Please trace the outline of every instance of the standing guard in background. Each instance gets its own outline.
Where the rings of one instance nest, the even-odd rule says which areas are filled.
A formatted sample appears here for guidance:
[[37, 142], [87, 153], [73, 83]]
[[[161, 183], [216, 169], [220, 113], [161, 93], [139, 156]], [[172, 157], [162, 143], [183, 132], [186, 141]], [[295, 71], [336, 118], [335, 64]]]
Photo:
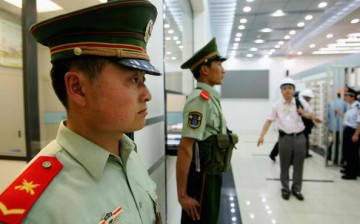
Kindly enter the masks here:
[[346, 163], [345, 167], [346, 168], [340, 171], [344, 174], [341, 179], [349, 180], [353, 180], [357, 179], [358, 174], [359, 170], [359, 151], [360, 143], [359, 139], [360, 129], [360, 104], [357, 100], [358, 92], [351, 88], [345, 88], [344, 95], [344, 99], [349, 105], [347, 110], [344, 115], [341, 111], [336, 110], [336, 113], [344, 117], [343, 143], [344, 158]]
[[156, 6], [146, 0], [115, 0], [58, 16], [33, 25], [30, 31], [38, 42], [50, 48], [52, 68], [51, 73], [52, 84], [56, 94], [66, 110], [67, 119], [60, 123], [56, 139], [42, 149], [10, 186], [0, 196], [0, 224], [59, 224], [102, 223], [147, 224], [162, 223], [157, 202], [156, 188], [138, 154], [136, 145], [125, 133], [140, 130], [145, 126], [147, 113], [147, 102], [151, 100], [151, 95], [145, 84], [145, 74], [160, 75], [159, 71], [150, 64], [146, 49], [157, 14]]
[[[276, 125], [279, 131], [279, 137], [278, 141], [280, 157], [280, 176], [282, 187], [282, 197], [284, 200], [288, 200], [290, 196], [290, 190], [297, 199], [301, 201], [305, 199], [301, 193], [304, 160], [306, 155], [306, 139], [304, 133], [305, 127], [301, 117], [312, 119], [312, 115], [310, 112], [308, 104], [303, 99], [299, 99], [303, 107], [297, 107], [295, 97], [294, 99], [295, 87], [295, 82], [290, 78], [285, 78], [280, 85], [282, 95], [282, 99], [277, 102], [273, 105], [272, 110], [267, 120], [264, 125], [257, 144], [259, 147], [264, 141], [264, 137], [270, 126], [272, 121], [276, 121]], [[289, 186], [289, 170], [291, 163], [293, 166], [293, 182], [291, 190]]]
[[222, 173], [229, 169], [232, 150], [237, 141], [237, 136], [229, 133], [226, 127], [226, 121], [220, 105], [220, 94], [214, 90], [213, 86], [222, 84], [225, 72], [221, 63], [227, 59], [220, 56], [217, 47], [215, 37], [209, 43], [196, 53], [180, 67], [183, 69], [190, 68], [197, 82], [196, 90], [195, 88], [188, 97], [183, 112], [183, 122], [182, 137], [178, 148], [177, 171], [178, 200], [183, 208], [181, 222], [183, 224], [197, 223], [206, 224], [214, 224], [218, 223], [218, 219], [220, 202], [220, 197], [222, 182]]

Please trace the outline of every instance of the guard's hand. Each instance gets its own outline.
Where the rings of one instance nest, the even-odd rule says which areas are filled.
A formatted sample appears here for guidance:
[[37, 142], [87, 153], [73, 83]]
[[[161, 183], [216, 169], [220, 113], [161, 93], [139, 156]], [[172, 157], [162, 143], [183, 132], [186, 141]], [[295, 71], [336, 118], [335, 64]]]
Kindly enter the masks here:
[[200, 203], [196, 200], [186, 195], [186, 196], [180, 198], [179, 201], [179, 202], [182, 207], [186, 212], [192, 219], [193, 221], [200, 220], [200, 213], [199, 215]]
[[258, 147], [263, 144], [264, 140], [264, 138], [263, 137], [259, 137], [257, 144]]
[[356, 143], [357, 141], [358, 143], [359, 137], [359, 136], [354, 134], [352, 137], [352, 142]]

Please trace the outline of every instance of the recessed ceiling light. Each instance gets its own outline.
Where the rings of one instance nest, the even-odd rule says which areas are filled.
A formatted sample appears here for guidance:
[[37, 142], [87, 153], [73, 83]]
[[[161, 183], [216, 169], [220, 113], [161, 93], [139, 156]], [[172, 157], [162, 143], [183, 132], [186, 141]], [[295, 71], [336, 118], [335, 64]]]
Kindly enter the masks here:
[[181, 45], [178, 47], [181, 49], [184, 47]]
[[314, 44], [310, 44], [309, 47], [311, 48], [315, 48], [317, 46]]
[[326, 37], [327, 38], [329, 39], [333, 37], [333, 34], [327, 34]]
[[176, 44], [180, 45], [178, 44], [181, 44], [181, 42], [182, 41], [178, 40], [177, 39]]
[[232, 46], [234, 47], [231, 49], [236, 50], [238, 49], [238, 46]]
[[239, 30], [244, 30], [245, 28], [245, 26], [243, 25], [241, 25], [239, 26], [238, 27]]
[[360, 33], [351, 33], [346, 36], [350, 37], [360, 37]]
[[305, 15], [305, 20], [310, 20], [314, 17], [311, 15], [307, 15], [306, 17]]
[[257, 51], [259, 49], [255, 48], [250, 48], [250, 51]]
[[170, 58], [173, 60], [174, 60], [178, 59], [175, 57]]
[[276, 48], [276, 49], [280, 48], [280, 45], [275, 45], [274, 48]]
[[253, 2], [255, 0], [245, 0], [248, 2]]
[[292, 30], [288, 33], [291, 35], [297, 34], [296, 33], [296, 31], [294, 30]]
[[233, 46], [237, 46], [235, 47], [239, 46], [239, 43], [234, 43]]
[[240, 18], [240, 23], [244, 23], [243, 24], [247, 22], [247, 19], [246, 18], [242, 18], [241, 20]]
[[247, 6], [243, 8], [243, 11], [246, 12], [250, 12], [251, 11], [251, 7]]
[[168, 51], [165, 53], [168, 55], [172, 54], [172, 52]]
[[174, 33], [174, 30], [170, 29], [171, 30], [168, 30], [169, 35], [170, 34]]
[[302, 55], [304, 53], [302, 51], [298, 51], [297, 54], [298, 55]]
[[236, 33], [236, 37], [241, 37], [242, 35], [242, 33]]
[[171, 41], [171, 37], [165, 37], [165, 39], [169, 41], [170, 39]]
[[323, 8], [327, 6], [327, 2], [322, 2], [318, 4], [318, 6], [319, 8]]
[[260, 39], [258, 39], [254, 41], [256, 43], [261, 44], [259, 43], [264, 43], [264, 40]]
[[282, 10], [279, 10], [275, 11], [273, 14], [272, 12], [272, 16], [276, 17], [280, 17], [285, 15], [285, 14]]
[[283, 45], [285, 43], [283, 41], [279, 41], [278, 43], [279, 45]]
[[179, 37], [175, 36], [174, 35], [173, 40], [178, 40], [178, 38]]
[[274, 49], [271, 49], [270, 52], [273, 53], [277, 50]]
[[300, 22], [296, 25], [299, 27], [301, 27], [305, 26], [305, 23], [304, 22]]
[[285, 38], [284, 39], [288, 40], [288, 39], [292, 38], [288, 35], [287, 35], [283, 37]]
[[237, 36], [234, 40], [238, 42], [242, 39], [238, 37]]
[[253, 54], [247, 54], [246, 57], [253, 57]]
[[359, 18], [357, 18], [350, 21], [352, 22], [350, 23], [354, 24], [358, 23], [360, 20]]
[[170, 26], [170, 24], [164, 24], [164, 28], [169, 28]]
[[262, 32], [272, 32], [272, 29], [268, 28], [264, 28], [264, 29], [259, 30]]
[[[37, 12], [48, 12], [61, 10], [64, 9], [52, 1], [48, 0], [37, 0]], [[3, 0], [19, 8], [22, 8], [22, 1], [20, 0]]]

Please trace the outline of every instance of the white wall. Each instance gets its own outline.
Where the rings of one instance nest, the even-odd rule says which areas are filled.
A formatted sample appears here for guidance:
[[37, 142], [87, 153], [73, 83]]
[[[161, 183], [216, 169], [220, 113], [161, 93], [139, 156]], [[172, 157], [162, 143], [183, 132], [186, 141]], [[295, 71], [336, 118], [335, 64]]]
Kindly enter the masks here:
[[302, 57], [289, 59], [284, 57], [263, 58], [259, 59], [255, 58], [243, 58], [239, 59], [235, 58], [231, 58], [223, 63], [225, 70], [229, 71], [234, 70], [269, 70], [269, 99], [222, 99], [222, 107], [230, 129], [234, 130], [241, 133], [259, 133], [259, 134], [273, 103], [280, 97], [279, 83], [285, 76], [287, 69], [289, 72], [290, 76], [297, 73], [311, 68], [332, 60], [339, 57], [329, 56], [312, 56], [308, 57], [304, 56]]

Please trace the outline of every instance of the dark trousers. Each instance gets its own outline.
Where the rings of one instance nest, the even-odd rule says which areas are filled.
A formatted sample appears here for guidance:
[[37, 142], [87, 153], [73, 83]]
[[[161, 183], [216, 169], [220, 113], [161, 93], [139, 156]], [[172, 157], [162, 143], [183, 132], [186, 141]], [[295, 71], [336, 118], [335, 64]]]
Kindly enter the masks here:
[[343, 133], [343, 146], [344, 158], [346, 163], [345, 170], [345, 174], [352, 177], [357, 177], [358, 173], [359, 157], [359, 153], [360, 141], [355, 142], [355, 143], [351, 140], [354, 133], [355, 133], [355, 129], [349, 127], [345, 127]]
[[273, 148], [270, 154], [270, 156], [274, 158], [279, 154], [278, 143], [277, 141]]
[[309, 138], [310, 133], [306, 132], [304, 132], [304, 134], [306, 141], [306, 156], [309, 156], [310, 155], [309, 152], [310, 145]]
[[301, 192], [302, 187], [303, 165], [306, 154], [306, 140], [304, 134], [301, 134], [296, 136], [288, 135], [284, 135], [279, 137], [279, 141], [280, 163], [280, 177], [282, 186], [282, 190], [286, 191], [290, 191], [289, 180], [289, 169], [292, 164], [293, 166], [293, 183], [291, 189], [292, 190], [297, 192]]
[[191, 197], [196, 199], [200, 204], [200, 221], [193, 221], [190, 216], [188, 216], [186, 212], [182, 210], [181, 224], [217, 224], [218, 222], [220, 202], [221, 191], [222, 181], [222, 174], [211, 175], [203, 172], [195, 172], [195, 164], [191, 163], [188, 177], [187, 190], [187, 194]]
[[[270, 154], [270, 156], [274, 158], [279, 154], [278, 143], [277, 141], [273, 148]], [[309, 155], [309, 150], [310, 146], [309, 141], [309, 134], [311, 133], [304, 133], [304, 135], [306, 139], [306, 155]]]
[[[340, 132], [338, 131], [336, 131], [335, 136], [335, 152], [333, 162], [334, 164], [338, 164], [339, 162], [339, 148], [340, 136]], [[333, 139], [330, 143], [329, 147], [328, 148], [328, 154], [327, 159], [330, 160], [331, 160], [332, 156], [332, 149], [334, 142], [334, 140]], [[341, 159], [343, 162], [344, 158], [343, 160], [343, 156], [342, 154], [342, 159]]]

